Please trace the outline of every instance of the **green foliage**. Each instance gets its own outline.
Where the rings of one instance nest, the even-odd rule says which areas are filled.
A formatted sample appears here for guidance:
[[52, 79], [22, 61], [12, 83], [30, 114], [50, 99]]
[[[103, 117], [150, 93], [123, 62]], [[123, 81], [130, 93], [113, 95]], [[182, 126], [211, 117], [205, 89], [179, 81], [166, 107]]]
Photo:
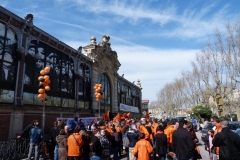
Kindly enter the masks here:
[[212, 112], [210, 108], [211, 107], [196, 106], [192, 108], [194, 115], [195, 118], [203, 118], [207, 120], [209, 120], [212, 114]]

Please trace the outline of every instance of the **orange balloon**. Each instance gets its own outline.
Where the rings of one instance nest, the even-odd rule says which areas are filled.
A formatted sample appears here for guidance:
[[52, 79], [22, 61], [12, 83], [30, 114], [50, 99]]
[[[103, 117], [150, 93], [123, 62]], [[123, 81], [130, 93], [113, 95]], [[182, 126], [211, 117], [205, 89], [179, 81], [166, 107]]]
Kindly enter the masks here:
[[43, 77], [44, 76], [39, 76], [38, 78], [39, 82]]
[[102, 87], [102, 84], [98, 84], [98, 87]]
[[38, 94], [38, 98], [42, 98], [41, 99], [43, 98], [43, 94]]
[[50, 67], [45, 67], [44, 70], [46, 73], [50, 71]]
[[51, 87], [47, 86], [46, 85], [45, 90], [49, 91], [51, 89], [49, 88]]
[[43, 70], [41, 70], [40, 73], [41, 75], [45, 75], [45, 71]]
[[37, 91], [41, 94], [44, 93], [44, 89], [40, 89]]
[[97, 97], [96, 99], [97, 103], [99, 100]]
[[49, 76], [47, 75], [45, 75], [44, 78], [45, 80], [49, 80]]

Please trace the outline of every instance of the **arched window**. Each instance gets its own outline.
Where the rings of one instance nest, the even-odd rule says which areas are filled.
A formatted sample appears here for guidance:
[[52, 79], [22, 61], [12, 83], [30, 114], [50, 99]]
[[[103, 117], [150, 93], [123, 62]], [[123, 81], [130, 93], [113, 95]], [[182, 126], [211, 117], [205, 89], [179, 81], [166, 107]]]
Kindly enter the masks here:
[[90, 75], [90, 69], [88, 65], [84, 63], [81, 63], [78, 68], [79, 79], [79, 83], [78, 96], [79, 103], [78, 107], [81, 108], [89, 109], [87, 108], [89, 108], [89, 104], [91, 96], [91, 92]]
[[130, 87], [128, 85], [126, 95], [126, 104], [128, 105], [132, 105], [132, 91]]
[[100, 104], [101, 102], [101, 108], [105, 110], [106, 112], [107, 110], [110, 111], [111, 101], [111, 88], [110, 83], [108, 77], [104, 74], [103, 74], [100, 76], [99, 83], [102, 84], [102, 91], [103, 93], [102, 98]]
[[0, 23], [0, 90], [0, 102], [4, 102], [11, 103], [13, 102], [15, 85], [16, 77], [16, 70], [17, 64], [16, 56], [17, 42], [17, 36], [13, 30], [9, 28], [7, 30], [7, 27], [2, 23]]

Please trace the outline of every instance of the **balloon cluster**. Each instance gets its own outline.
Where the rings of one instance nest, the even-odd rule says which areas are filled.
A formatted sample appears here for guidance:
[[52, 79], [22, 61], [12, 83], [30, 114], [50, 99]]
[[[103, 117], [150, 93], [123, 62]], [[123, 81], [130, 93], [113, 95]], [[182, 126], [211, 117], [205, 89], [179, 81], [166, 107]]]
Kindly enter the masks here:
[[40, 71], [40, 76], [38, 77], [39, 83], [38, 98], [43, 99], [41, 100], [45, 100], [46, 103], [47, 100], [47, 95], [50, 90], [50, 89], [49, 85], [51, 81], [50, 81], [49, 77], [50, 78], [49, 76], [50, 72], [50, 67], [45, 67], [44, 69]]
[[102, 84], [95, 84], [95, 87], [94, 85], [96, 99], [97, 102], [101, 100], [103, 92], [102, 94]]

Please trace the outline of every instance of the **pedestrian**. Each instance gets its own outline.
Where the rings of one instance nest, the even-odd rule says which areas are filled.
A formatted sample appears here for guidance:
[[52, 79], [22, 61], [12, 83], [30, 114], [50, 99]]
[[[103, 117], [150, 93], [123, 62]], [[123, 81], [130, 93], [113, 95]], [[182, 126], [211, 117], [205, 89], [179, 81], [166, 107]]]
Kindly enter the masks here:
[[67, 135], [65, 131], [63, 130], [65, 129], [61, 129], [58, 136], [56, 136], [56, 142], [58, 146], [58, 160], [67, 160]]
[[193, 160], [197, 160], [202, 159], [200, 152], [200, 150], [197, 145], [197, 144], [199, 141], [196, 135], [195, 130], [193, 127], [193, 126], [192, 122], [188, 122], [186, 125], [186, 129], [190, 132], [192, 139], [192, 140], [194, 147], [193, 156]]
[[113, 136], [111, 143], [111, 148], [113, 152], [114, 158], [112, 159], [116, 160], [119, 160], [118, 151], [118, 145], [119, 135], [116, 130], [115, 127], [116, 126], [113, 126], [112, 131], [112, 138]]
[[138, 140], [139, 135], [138, 134], [137, 129], [135, 124], [132, 124], [130, 127], [129, 131], [127, 133], [127, 137], [129, 141], [128, 148], [129, 146], [129, 160], [136, 160], [136, 158], [133, 154], [133, 150]]
[[81, 156], [82, 158], [82, 153], [81, 148], [83, 144], [83, 142], [82, 138], [79, 133], [79, 131], [80, 130], [76, 129], [75, 128], [74, 133], [73, 133], [69, 136], [67, 141], [68, 149], [68, 160], [80, 160]]
[[214, 132], [211, 128], [210, 130], [209, 128], [208, 133], [204, 141], [205, 146], [205, 150], [209, 152], [209, 159], [212, 160], [216, 160], [218, 159], [213, 159], [213, 156], [214, 150], [212, 142], [214, 134]]
[[[164, 133], [167, 137], [168, 148], [167, 149], [168, 153], [171, 152], [172, 152], [172, 138], [173, 132], [177, 129], [174, 128], [175, 122], [176, 121], [171, 120], [167, 122], [167, 126], [164, 130]], [[168, 158], [168, 159], [172, 159], [169, 155]]]
[[153, 151], [153, 147], [152, 146], [148, 140], [145, 140], [145, 134], [143, 133], [139, 133], [139, 140], [136, 144], [133, 151], [134, 156], [137, 157], [138, 160], [150, 160], [150, 155]]
[[58, 145], [56, 141], [56, 137], [58, 136], [61, 129], [62, 129], [61, 126], [62, 125], [61, 121], [55, 121], [54, 124], [54, 126], [50, 129], [49, 134], [49, 139], [51, 143], [50, 152], [50, 157], [54, 159], [54, 160], [58, 160]]
[[179, 126], [178, 130], [177, 130], [173, 132], [172, 143], [172, 148], [174, 153], [175, 153], [178, 160], [192, 160], [193, 156], [194, 148], [191, 135], [184, 127], [183, 129], [184, 124], [184, 120], [180, 120], [179, 122]]
[[105, 134], [105, 129], [101, 129], [100, 134], [100, 141], [102, 149], [102, 155], [101, 160], [109, 160], [110, 158], [110, 144], [109, 140]]
[[99, 137], [100, 137], [100, 131], [98, 129], [94, 129], [93, 132], [93, 136], [90, 143], [90, 154], [91, 158], [89, 159], [94, 160], [101, 160], [102, 154], [102, 149]]
[[34, 160], [38, 160], [39, 152], [39, 145], [43, 138], [42, 129], [39, 128], [39, 124], [38, 120], [34, 120], [33, 122], [33, 126], [35, 127], [31, 128], [31, 129], [29, 133], [30, 137], [30, 143], [29, 147], [28, 160], [32, 159], [31, 158], [33, 147], [35, 150]]
[[167, 136], [168, 135], [164, 134], [164, 130], [163, 126], [158, 126], [157, 131], [157, 133], [155, 137], [155, 146], [156, 160], [165, 160], [166, 158], [168, 144], [167, 140]]
[[87, 134], [85, 130], [80, 130], [80, 131], [79, 133], [82, 138], [83, 142], [82, 149], [82, 153], [83, 151], [82, 156], [83, 160], [88, 160], [90, 159], [89, 155], [90, 157], [90, 147], [91, 137]]
[[212, 142], [214, 147], [219, 147], [220, 149], [219, 156], [219, 160], [240, 160], [240, 136], [239, 136], [235, 133], [230, 130], [228, 121], [225, 120], [221, 122], [221, 128], [222, 128], [221, 132], [217, 133]]
[[[211, 123], [213, 127], [212, 129], [214, 130], [214, 134], [213, 139], [217, 133], [221, 132], [222, 128], [221, 126], [220, 119], [216, 116], [212, 116], [211, 119]], [[214, 148], [213, 153], [213, 159], [216, 160], [214, 159], [219, 159], [219, 147], [214, 147], [213, 150]]]
[[34, 121], [31, 121], [33, 122], [28, 125], [27, 126], [21, 133], [21, 134], [17, 136], [17, 138], [21, 138], [24, 137], [29, 138], [29, 132], [34, 126]]

